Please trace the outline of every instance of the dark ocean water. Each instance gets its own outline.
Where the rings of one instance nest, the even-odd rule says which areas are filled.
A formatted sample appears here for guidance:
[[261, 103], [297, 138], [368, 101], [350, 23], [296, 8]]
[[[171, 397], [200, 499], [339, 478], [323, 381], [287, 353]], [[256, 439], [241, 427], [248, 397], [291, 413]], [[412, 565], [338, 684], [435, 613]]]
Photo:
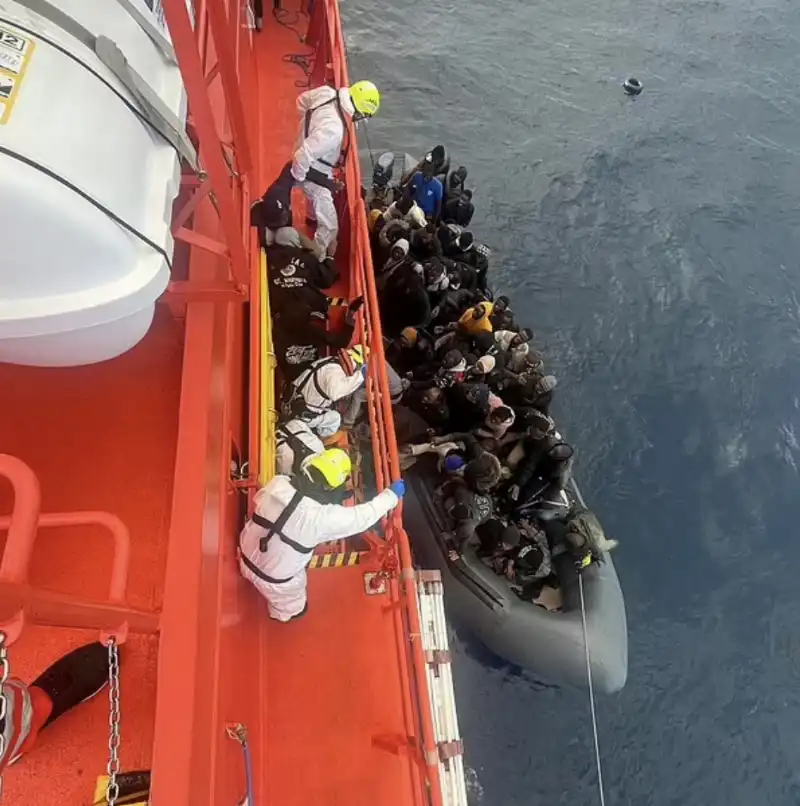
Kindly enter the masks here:
[[[440, 140], [450, 148], [454, 163], [468, 166], [478, 212], [472, 229], [495, 249], [492, 280], [525, 316], [561, 381], [556, 411], [560, 424], [579, 449], [578, 478], [611, 535], [622, 541], [615, 559], [626, 596], [630, 630], [630, 676], [625, 691], [598, 704], [608, 806], [794, 806], [800, 803], [800, 496], [798, 486], [800, 411], [800, 229], [800, 5], [789, 0], [660, 0], [650, 3], [569, 0], [548, 4], [503, 0], [383, 3], [343, 0], [352, 76], [372, 78], [383, 90], [383, 108], [370, 129], [372, 146], [420, 153]], [[495, 806], [589, 806], [597, 803], [586, 694], [546, 689], [473, 653], [466, 635], [455, 638], [457, 691], [475, 802]], [[631, 101], [619, 85], [630, 74], [644, 81], [644, 94]]]

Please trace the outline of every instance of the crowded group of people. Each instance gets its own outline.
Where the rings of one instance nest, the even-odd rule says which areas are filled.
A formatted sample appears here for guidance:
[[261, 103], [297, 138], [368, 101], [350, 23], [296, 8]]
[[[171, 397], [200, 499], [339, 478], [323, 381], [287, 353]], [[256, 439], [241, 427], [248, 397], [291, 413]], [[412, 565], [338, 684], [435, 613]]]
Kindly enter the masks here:
[[[490, 249], [475, 239], [469, 228], [475, 210], [466, 167], [451, 168], [446, 148], [438, 144], [417, 163], [405, 161], [397, 171], [394, 154], [383, 154], [374, 166], [372, 186], [366, 194], [369, 231], [385, 341], [386, 368], [404, 471], [419, 462], [438, 473], [437, 493], [451, 526], [448, 547], [454, 561], [471, 548], [523, 598], [546, 606], [560, 582], [553, 571], [553, 556], [567, 551], [578, 571], [599, 560], [613, 542], [597, 539], [599, 527], [592, 513], [573, 506], [564, 494], [570, 479], [573, 449], [560, 435], [549, 412], [557, 382], [533, 344], [531, 330], [519, 325], [507, 297], [494, 295], [489, 284]], [[271, 617], [285, 622], [306, 612], [305, 569], [317, 544], [365, 531], [396, 505], [406, 489], [401, 480], [364, 505], [342, 506], [352, 468], [347, 446], [369, 441], [365, 385], [369, 356], [367, 346], [351, 343], [363, 299], [341, 300], [329, 294], [341, 274], [336, 262], [338, 221], [335, 198], [341, 187], [334, 174], [349, 150], [347, 121], [374, 116], [381, 99], [372, 83], [359, 82], [345, 89], [315, 88], [299, 96], [300, 134], [298, 148], [253, 210], [252, 220], [266, 253], [274, 348], [283, 384], [277, 439], [277, 476], [255, 496], [255, 512], [241, 533], [240, 570], [269, 601]], [[293, 227], [290, 191], [299, 184], [307, 199], [307, 221], [316, 229], [312, 240]]]
[[492, 569], [505, 576], [518, 596], [546, 607], [557, 607], [559, 580], [554, 571], [553, 555], [567, 553], [579, 573], [615, 544], [605, 539], [593, 513], [575, 505], [567, 495], [574, 451], [557, 430], [550, 411], [557, 382], [533, 344], [533, 332], [519, 323], [507, 297], [494, 295], [489, 284], [490, 251], [469, 229], [474, 213], [473, 194], [467, 184], [469, 174], [465, 166], [452, 167], [445, 146], [439, 145], [396, 177], [394, 154], [381, 155], [373, 170], [373, 186], [367, 195], [369, 227], [388, 361], [404, 387], [401, 406], [395, 409], [404, 470], [424, 459], [426, 470], [438, 473], [437, 495], [452, 527], [447, 539], [452, 561], [471, 548]]

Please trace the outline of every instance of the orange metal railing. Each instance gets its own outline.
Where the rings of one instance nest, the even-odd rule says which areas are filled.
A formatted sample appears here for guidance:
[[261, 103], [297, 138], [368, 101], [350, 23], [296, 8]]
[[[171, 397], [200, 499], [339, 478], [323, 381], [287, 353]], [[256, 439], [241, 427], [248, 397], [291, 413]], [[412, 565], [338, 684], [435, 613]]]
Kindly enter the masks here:
[[[360, 327], [360, 341], [369, 346], [368, 403], [378, 489], [401, 477], [384, 350], [377, 293], [364, 203], [355, 127], [350, 123], [350, 146], [346, 161], [345, 171], [350, 244], [352, 295], [366, 297]], [[408, 682], [413, 732], [422, 755], [426, 777], [420, 797], [436, 806], [442, 803], [437, 751], [431, 712], [416, 590], [415, 574], [408, 537], [402, 525], [402, 507], [398, 507], [387, 519], [384, 567], [387, 573], [399, 571], [400, 578], [398, 594], [404, 607], [399, 612], [402, 621], [399, 648], [414, 676]], [[328, 77], [336, 87], [348, 86], [349, 82], [343, 33], [337, 0], [316, 2], [309, 30], [323, 33], [317, 41], [317, 68], [333, 72]], [[324, 26], [313, 16], [325, 14]]]
[[[14, 504], [11, 516], [0, 516], [0, 532], [8, 531], [0, 567], [0, 632], [4, 632], [8, 644], [12, 644], [19, 636], [26, 622], [50, 626], [97, 629], [101, 631], [101, 639], [106, 641], [113, 636], [119, 645], [125, 640], [129, 631], [151, 633], [158, 631], [159, 614], [127, 607], [126, 594], [130, 554], [130, 536], [127, 528], [119, 518], [109, 513], [98, 511], [54, 513], [40, 513], [41, 494], [37, 477], [27, 465], [15, 457], [0, 454], [0, 476], [10, 481], [14, 494]], [[43, 527], [81, 526], [102, 527], [113, 539], [113, 554], [108, 597], [104, 603], [87, 600], [78, 595], [58, 593], [34, 586], [29, 582], [29, 568], [38, 531]]]

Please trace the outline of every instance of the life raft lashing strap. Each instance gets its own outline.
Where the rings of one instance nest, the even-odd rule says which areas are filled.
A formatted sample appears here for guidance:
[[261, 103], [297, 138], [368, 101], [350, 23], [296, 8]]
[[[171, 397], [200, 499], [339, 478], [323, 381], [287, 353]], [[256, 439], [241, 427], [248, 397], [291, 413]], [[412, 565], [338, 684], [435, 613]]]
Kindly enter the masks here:
[[251, 520], [258, 525], [267, 530], [268, 534], [261, 538], [259, 545], [261, 552], [266, 552], [271, 538], [276, 536], [284, 543], [299, 553], [305, 554], [312, 553], [314, 549], [298, 543], [285, 535], [282, 531], [288, 520], [304, 497], [299, 491], [295, 491], [292, 498], [274, 522], [256, 513], [252, 515]]

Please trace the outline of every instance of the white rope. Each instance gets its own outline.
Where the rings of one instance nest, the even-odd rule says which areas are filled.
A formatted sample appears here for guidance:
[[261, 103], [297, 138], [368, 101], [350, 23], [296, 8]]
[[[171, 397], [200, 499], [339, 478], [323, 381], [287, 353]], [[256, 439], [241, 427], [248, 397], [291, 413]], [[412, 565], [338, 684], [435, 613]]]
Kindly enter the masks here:
[[578, 574], [581, 610], [583, 632], [586, 664], [593, 737], [599, 796], [601, 806], [605, 806], [605, 798], [598, 729], [591, 665], [591, 660], [586, 617], [583, 582], [582, 575]]

